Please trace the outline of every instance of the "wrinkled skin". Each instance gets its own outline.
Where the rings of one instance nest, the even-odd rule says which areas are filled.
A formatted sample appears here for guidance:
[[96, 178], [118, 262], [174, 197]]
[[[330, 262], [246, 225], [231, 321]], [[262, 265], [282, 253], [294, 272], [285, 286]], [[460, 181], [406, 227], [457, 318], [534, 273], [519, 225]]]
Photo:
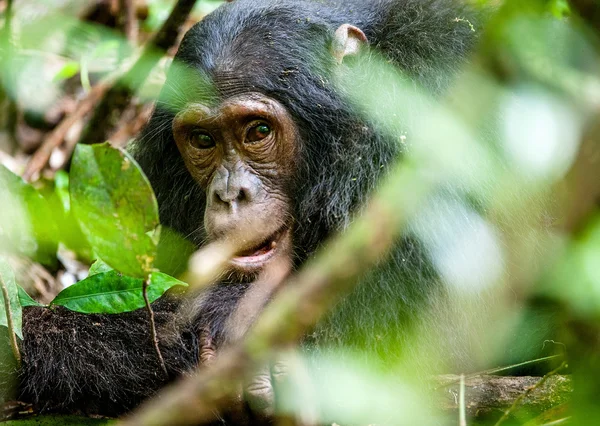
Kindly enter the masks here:
[[231, 260], [230, 271], [240, 276], [256, 277], [270, 262], [291, 258], [291, 215], [289, 189], [296, 171], [295, 161], [297, 152], [298, 136], [295, 124], [285, 107], [275, 100], [257, 93], [252, 93], [229, 98], [213, 108], [200, 104], [189, 104], [173, 119], [173, 135], [186, 166], [191, 175], [206, 193], [206, 207], [204, 215], [204, 225], [208, 242], [223, 239], [233, 242], [239, 253]]

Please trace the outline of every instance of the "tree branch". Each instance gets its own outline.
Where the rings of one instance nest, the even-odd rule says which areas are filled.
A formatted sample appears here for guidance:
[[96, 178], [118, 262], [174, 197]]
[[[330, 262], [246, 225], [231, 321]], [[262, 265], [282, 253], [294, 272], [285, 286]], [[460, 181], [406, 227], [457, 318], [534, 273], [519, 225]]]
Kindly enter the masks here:
[[145, 46], [140, 56], [129, 70], [121, 76], [109, 90], [96, 108], [90, 121], [81, 138], [79, 143], [90, 144], [104, 142], [111, 131], [118, 118], [129, 104], [132, 96], [141, 86], [161, 56], [157, 51], [165, 51], [175, 44], [180, 31], [197, 0], [178, 0], [166, 21], [155, 35]]

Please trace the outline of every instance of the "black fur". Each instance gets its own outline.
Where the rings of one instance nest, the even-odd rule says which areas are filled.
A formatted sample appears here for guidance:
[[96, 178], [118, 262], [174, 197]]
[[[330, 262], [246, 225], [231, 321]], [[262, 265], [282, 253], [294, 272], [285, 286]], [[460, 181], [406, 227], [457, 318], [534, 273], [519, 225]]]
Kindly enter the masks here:
[[[206, 240], [202, 224], [206, 195], [190, 177], [173, 140], [171, 125], [176, 110], [188, 100], [210, 103], [246, 91], [259, 92], [279, 100], [293, 116], [301, 135], [298, 176], [290, 199], [294, 200], [294, 254], [297, 267], [331, 234], [344, 229], [390, 165], [401, 154], [400, 145], [370, 122], [335, 88], [335, 63], [330, 51], [334, 30], [346, 22], [363, 29], [372, 50], [376, 50], [434, 95], [442, 92], [475, 41], [475, 33], [456, 17], [476, 22], [470, 10], [452, 0], [299, 1], [240, 0], [223, 5], [187, 33], [175, 60], [185, 68], [173, 67], [151, 120], [132, 150], [156, 191], [162, 223], [182, 233], [199, 246]], [[21, 398], [35, 402], [38, 409], [72, 412], [76, 410], [114, 415], [129, 410], [173, 377], [163, 378], [149, 341], [145, 312], [108, 316], [74, 314], [59, 308], [53, 311], [29, 308], [25, 312]], [[404, 239], [386, 265], [368, 275], [359, 289], [307, 338], [307, 345], [347, 344], [386, 357], [393, 348], [401, 347], [411, 318], [416, 318], [423, 307], [435, 307], [442, 290], [436, 286], [436, 276], [421, 248], [410, 238]], [[163, 334], [162, 350], [171, 376], [187, 371], [198, 361], [198, 331], [208, 324], [218, 345], [226, 318], [243, 293], [244, 287], [230, 283], [214, 287], [201, 301], [195, 322], [181, 328], [175, 337]], [[175, 302], [167, 300], [155, 305], [159, 325], [164, 326], [172, 320]], [[388, 330], [385, 336], [374, 336], [374, 329]]]

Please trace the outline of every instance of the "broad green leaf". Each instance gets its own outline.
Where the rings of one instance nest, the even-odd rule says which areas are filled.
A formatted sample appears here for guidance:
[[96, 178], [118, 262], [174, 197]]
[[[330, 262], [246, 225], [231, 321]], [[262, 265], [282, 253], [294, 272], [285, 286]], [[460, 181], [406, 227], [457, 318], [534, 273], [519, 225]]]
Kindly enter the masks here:
[[[83, 313], [117, 313], [133, 311], [145, 306], [142, 292], [143, 280], [126, 276], [114, 271], [110, 271], [91, 276], [67, 288], [57, 295], [51, 304], [63, 306], [71, 310]], [[153, 272], [148, 290], [148, 297], [151, 303], [164, 294], [170, 288], [178, 285], [187, 286], [187, 284], [163, 273]]]
[[91, 266], [89, 270], [88, 276], [92, 276], [98, 274], [111, 271], [114, 269], [112, 268], [100, 259], [97, 259]]
[[17, 285], [18, 290], [18, 294], [19, 300], [21, 307], [33, 306], [38, 307], [42, 307], [46, 306], [34, 300], [22, 287], [18, 286]]
[[[9, 304], [12, 317], [15, 334], [22, 339], [22, 309], [19, 300], [18, 287], [16, 283], [14, 273], [11, 267], [6, 260], [0, 257], [0, 278], [7, 290], [9, 298]], [[7, 318], [7, 314], [5, 308], [5, 301], [3, 293], [0, 287], [0, 325], [7, 327], [8, 323]]]
[[79, 145], [75, 152], [71, 169], [71, 208], [94, 252], [110, 266], [126, 275], [142, 278], [152, 271], [157, 252], [156, 244], [146, 233], [155, 229], [159, 224], [157, 203], [150, 184], [135, 161], [124, 151], [112, 147], [107, 143], [95, 145]]
[[0, 251], [21, 254], [32, 258], [43, 264], [54, 265], [56, 261], [56, 256], [58, 235], [53, 213], [48, 203], [37, 190], [7, 169], [0, 165], [0, 214]]

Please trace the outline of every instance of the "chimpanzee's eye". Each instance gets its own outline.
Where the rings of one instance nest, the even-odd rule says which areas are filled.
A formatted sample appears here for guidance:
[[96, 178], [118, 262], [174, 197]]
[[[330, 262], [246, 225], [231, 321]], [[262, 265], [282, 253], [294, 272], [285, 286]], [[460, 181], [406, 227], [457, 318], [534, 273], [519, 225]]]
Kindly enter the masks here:
[[246, 141], [252, 143], [263, 139], [267, 137], [271, 133], [271, 129], [269, 125], [263, 122], [260, 122], [249, 129], [246, 136]]
[[202, 130], [196, 129], [191, 131], [190, 136], [190, 143], [195, 147], [199, 149], [207, 149], [211, 148], [215, 146], [214, 140], [211, 135]]

